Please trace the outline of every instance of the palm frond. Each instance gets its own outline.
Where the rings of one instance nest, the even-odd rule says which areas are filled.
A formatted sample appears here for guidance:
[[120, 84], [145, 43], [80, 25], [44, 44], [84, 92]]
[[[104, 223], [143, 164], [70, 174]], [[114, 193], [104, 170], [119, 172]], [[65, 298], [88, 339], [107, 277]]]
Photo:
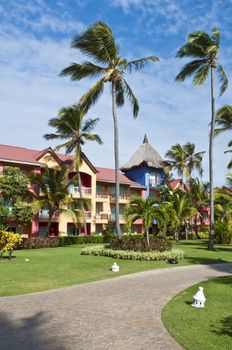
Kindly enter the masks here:
[[132, 106], [133, 110], [133, 115], [135, 119], [138, 115], [139, 109], [139, 104], [137, 99], [133, 93], [132, 89], [130, 87], [125, 80], [125, 79], [122, 78], [122, 80], [124, 88], [125, 94], [127, 98], [130, 102]]
[[191, 42], [188, 42], [180, 48], [177, 52], [176, 57], [182, 58], [185, 57], [200, 57], [204, 58], [205, 56], [205, 51], [201, 46]]
[[115, 42], [112, 32], [110, 28], [106, 23], [102, 22], [98, 22], [90, 26], [83, 34], [75, 36], [72, 42], [71, 47], [79, 49], [83, 53], [94, 59], [99, 62], [104, 63], [112, 64], [118, 56], [119, 46]]
[[90, 62], [87, 61], [81, 64], [73, 63], [72, 64], [61, 71], [60, 76], [70, 76], [71, 80], [73, 81], [80, 80], [86, 77], [94, 78], [98, 77], [103, 74], [104, 74], [105, 68], [96, 65]]
[[98, 99], [102, 94], [104, 90], [104, 79], [101, 79], [84, 95], [81, 97], [80, 102], [81, 108], [82, 108], [86, 111], [88, 111], [90, 107], [96, 103]]
[[197, 70], [197, 72], [195, 74], [193, 81], [193, 85], [202, 85], [207, 79], [209, 70], [209, 66], [210, 65], [206, 64], [202, 66]]
[[224, 105], [224, 106], [217, 110], [216, 115], [215, 121], [215, 125], [217, 126], [214, 131], [214, 136], [216, 136], [223, 132], [232, 130], [232, 106], [230, 105]]
[[95, 141], [99, 144], [103, 144], [103, 142], [100, 136], [96, 134], [92, 134], [84, 133], [83, 132], [82, 137], [89, 141]]
[[83, 126], [82, 131], [84, 133], [90, 132], [91, 131], [95, 128], [97, 123], [98, 123], [100, 119], [99, 118], [91, 119], [90, 118], [86, 120]]
[[223, 65], [217, 64], [217, 71], [219, 76], [220, 88], [220, 96], [225, 92], [228, 87], [228, 79], [222, 66]]
[[135, 60], [128, 62], [124, 69], [128, 70], [131, 74], [131, 72], [134, 68], [137, 71], [141, 70], [145, 65], [148, 61], [156, 62], [160, 59], [154, 56], [149, 56], [147, 57]]
[[217, 28], [213, 28], [212, 30], [212, 34], [211, 37], [217, 47], [219, 47], [220, 43], [220, 32]]
[[115, 82], [115, 91], [116, 101], [116, 105], [119, 107], [123, 106], [125, 101], [124, 96], [124, 87], [121, 79], [120, 79]]
[[179, 74], [176, 76], [175, 81], [178, 82], [183, 82], [186, 78], [191, 76], [203, 66], [205, 65], [206, 61], [207, 60], [204, 59], [200, 60], [195, 60], [191, 62], [186, 64], [181, 70]]

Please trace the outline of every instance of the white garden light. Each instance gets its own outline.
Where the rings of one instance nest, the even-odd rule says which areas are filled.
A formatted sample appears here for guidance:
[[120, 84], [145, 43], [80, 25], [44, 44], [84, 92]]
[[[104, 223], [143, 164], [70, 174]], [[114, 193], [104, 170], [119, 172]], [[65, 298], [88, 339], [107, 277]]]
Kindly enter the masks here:
[[193, 303], [191, 304], [193, 307], [200, 308], [204, 308], [205, 303], [206, 299], [203, 292], [203, 287], [199, 287], [198, 291], [197, 292], [193, 297]]
[[119, 267], [115, 261], [114, 263], [111, 267], [111, 270], [114, 272], [119, 272]]

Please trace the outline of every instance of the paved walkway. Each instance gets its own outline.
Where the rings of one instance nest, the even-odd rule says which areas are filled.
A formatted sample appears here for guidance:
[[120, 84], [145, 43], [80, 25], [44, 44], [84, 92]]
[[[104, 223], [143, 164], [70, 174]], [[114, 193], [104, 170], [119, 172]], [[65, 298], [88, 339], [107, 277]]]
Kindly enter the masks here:
[[116, 278], [51, 291], [11, 297], [0, 298], [0, 350], [9, 350], [110, 350], [180, 350], [181, 348], [169, 335], [163, 326], [160, 315], [163, 307], [175, 294], [189, 286], [202, 280], [232, 273], [232, 263], [228, 264], [202, 265], [183, 267], [176, 267], [133, 274]]

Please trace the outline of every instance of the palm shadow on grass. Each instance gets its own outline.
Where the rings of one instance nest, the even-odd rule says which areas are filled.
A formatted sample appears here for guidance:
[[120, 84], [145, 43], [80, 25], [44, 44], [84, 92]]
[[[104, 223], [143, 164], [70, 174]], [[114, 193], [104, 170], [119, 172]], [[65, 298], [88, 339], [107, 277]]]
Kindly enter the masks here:
[[36, 349], [37, 350], [66, 350], [61, 344], [58, 344], [57, 338], [55, 332], [52, 334], [45, 331], [43, 325], [47, 323], [49, 319], [43, 312], [39, 312], [30, 317], [22, 318], [18, 320], [14, 318], [10, 318], [6, 313], [0, 313], [0, 349], [15, 350], [15, 349], [22, 350]]
[[[228, 335], [228, 336], [232, 337], [232, 315], [225, 317], [220, 321], [220, 328], [218, 329], [212, 329], [212, 332], [215, 333], [220, 336], [224, 335]], [[214, 325], [211, 327], [215, 327]]]

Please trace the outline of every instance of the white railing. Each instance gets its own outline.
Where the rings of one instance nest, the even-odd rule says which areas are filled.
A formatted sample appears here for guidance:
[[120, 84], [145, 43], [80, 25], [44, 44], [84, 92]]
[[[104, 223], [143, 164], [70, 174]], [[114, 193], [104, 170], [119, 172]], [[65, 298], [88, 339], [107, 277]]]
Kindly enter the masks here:
[[[69, 186], [68, 188], [69, 194], [73, 195], [78, 194], [80, 194], [80, 191], [79, 186]], [[92, 189], [87, 187], [82, 187], [82, 194], [85, 195], [91, 195], [92, 193]]]
[[[111, 219], [112, 220], [116, 220], [116, 214], [112, 214], [110, 215]], [[123, 214], [119, 214], [119, 220], [124, 220], [124, 215]]]
[[85, 211], [85, 218], [87, 219], [91, 219], [91, 211]]
[[108, 214], [106, 213], [97, 213], [96, 215], [96, 219], [103, 220], [108, 220]]
[[[49, 216], [49, 210], [45, 209], [41, 209], [39, 212], [39, 217], [42, 218], [48, 218]], [[57, 210], [53, 215], [53, 217], [57, 217], [59, 216], [59, 212]]]

